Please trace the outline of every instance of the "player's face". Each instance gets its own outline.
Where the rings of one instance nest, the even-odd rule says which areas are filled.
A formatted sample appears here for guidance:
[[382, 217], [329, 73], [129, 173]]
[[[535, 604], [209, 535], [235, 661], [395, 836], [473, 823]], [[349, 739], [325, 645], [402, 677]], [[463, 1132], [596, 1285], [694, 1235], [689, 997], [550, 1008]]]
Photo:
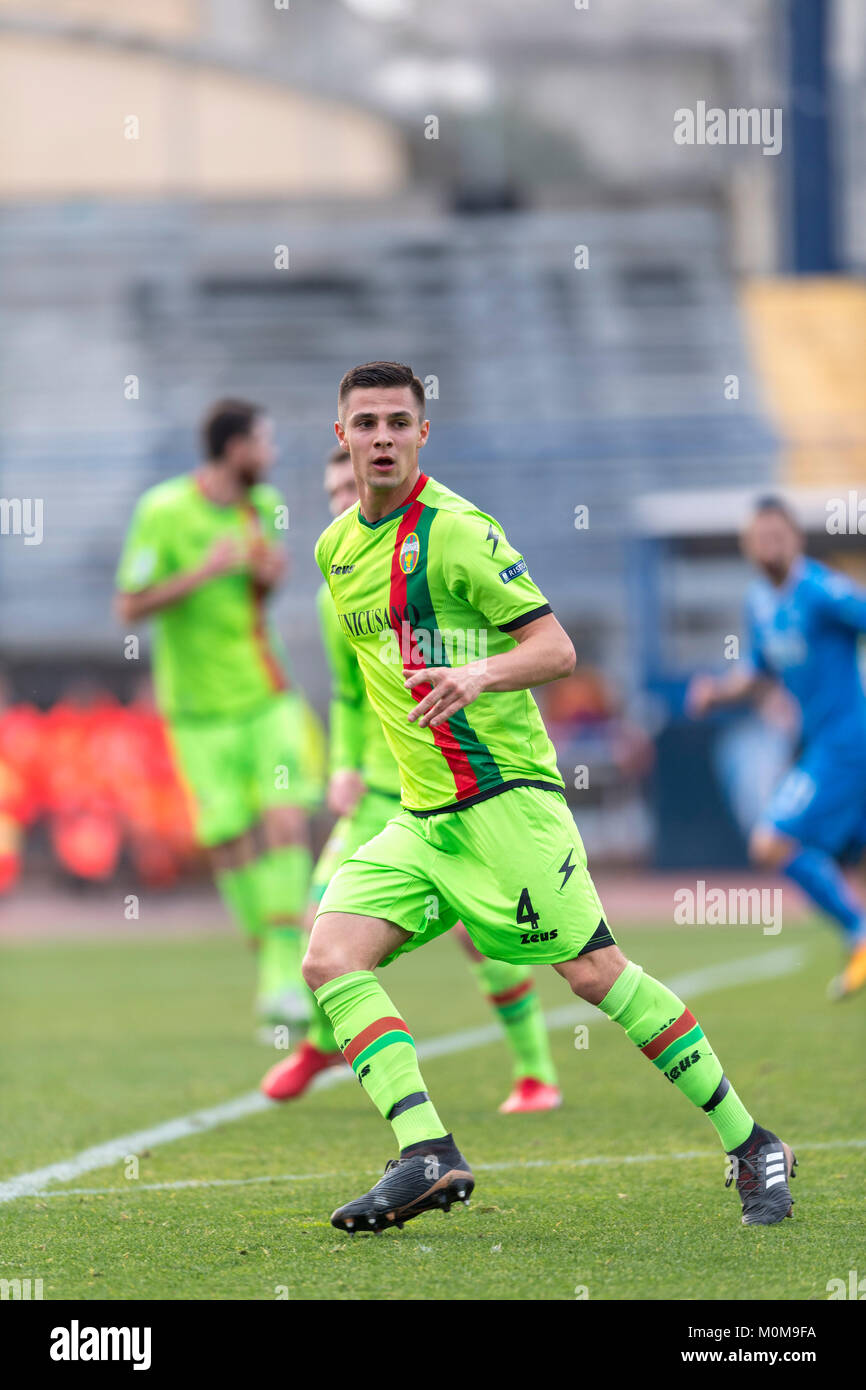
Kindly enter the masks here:
[[418, 406], [411, 389], [407, 387], [357, 388], [351, 391], [344, 404], [342, 418], [335, 426], [339, 442], [349, 451], [358, 485], [383, 493], [398, 490], [411, 478], [417, 467], [417, 452], [426, 442], [430, 422], [420, 420]]
[[247, 486], [251, 486], [265, 478], [275, 462], [276, 452], [273, 421], [268, 417], [260, 417], [255, 422], [247, 435], [237, 437], [231, 441], [229, 453], [232, 466], [240, 480]]
[[782, 582], [802, 550], [802, 543], [799, 533], [784, 516], [777, 512], [767, 511], [754, 517], [745, 533], [743, 543], [744, 553], [749, 560], [776, 582]]
[[335, 518], [358, 500], [358, 492], [351, 460], [347, 459], [341, 462], [329, 464], [326, 471], [325, 484], [331, 515]]

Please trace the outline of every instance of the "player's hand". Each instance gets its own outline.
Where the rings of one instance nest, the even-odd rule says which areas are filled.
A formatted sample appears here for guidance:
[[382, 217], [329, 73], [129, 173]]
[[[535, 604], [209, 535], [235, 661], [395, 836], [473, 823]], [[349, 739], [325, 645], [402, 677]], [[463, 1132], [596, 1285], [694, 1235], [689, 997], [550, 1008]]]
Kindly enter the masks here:
[[327, 803], [330, 810], [339, 817], [352, 815], [367, 788], [360, 773], [350, 768], [336, 772], [330, 779], [327, 795]]
[[714, 677], [707, 675], [696, 675], [691, 680], [687, 688], [685, 699], [685, 711], [691, 717], [697, 719], [703, 718], [712, 708], [715, 700], [716, 692], [716, 681]]
[[287, 558], [285, 552], [278, 546], [259, 541], [252, 546], [249, 555], [249, 565], [251, 573], [256, 583], [265, 588], [272, 588], [282, 580], [287, 568]]
[[452, 715], [473, 701], [485, 689], [485, 676], [482, 663], [473, 662], [457, 668], [439, 667], [416, 669], [404, 667], [404, 686], [411, 691], [417, 686], [429, 683], [433, 687], [408, 715], [409, 722], [417, 722], [420, 727], [438, 727]]
[[244, 550], [239, 540], [232, 536], [224, 536], [215, 541], [208, 552], [201, 567], [200, 572], [203, 578], [208, 579], [220, 576], [243, 568], [245, 564]]

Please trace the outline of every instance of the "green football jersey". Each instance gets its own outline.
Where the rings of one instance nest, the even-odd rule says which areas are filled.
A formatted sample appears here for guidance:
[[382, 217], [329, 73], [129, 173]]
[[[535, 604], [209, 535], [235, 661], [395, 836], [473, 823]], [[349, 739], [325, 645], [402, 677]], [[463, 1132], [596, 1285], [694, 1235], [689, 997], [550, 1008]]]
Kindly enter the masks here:
[[[157, 703], [167, 718], [230, 716], [248, 711], [289, 686], [285, 654], [266, 617], [263, 596], [248, 573], [240, 571], [214, 577], [176, 603], [154, 615], [153, 671]], [[272, 543], [281, 540], [285, 532], [278, 525], [283, 500], [278, 490], [264, 483], [251, 488], [248, 503], [221, 507], [203, 493], [194, 475], [184, 475], [160, 483], [143, 494], [135, 509], [118, 569], [117, 584], [122, 592], [136, 592], [201, 565], [215, 541], [232, 535], [246, 546], [259, 536]]]
[[375, 523], [364, 520], [357, 503], [335, 520], [319, 538], [315, 556], [329, 587], [342, 630], [356, 652], [370, 699], [400, 770], [403, 805], [421, 814], [470, 804], [516, 785], [542, 785], [563, 791], [555, 753], [530, 692], [485, 692], [440, 726], [423, 728], [407, 719], [413, 707], [431, 688], [424, 682], [407, 691], [403, 667], [457, 666], [514, 648], [513, 630], [551, 610], [528, 573], [525, 560], [510, 546], [497, 522], [466, 500], [422, 473], [407, 502]]
[[332, 693], [330, 705], [330, 774], [349, 769], [358, 770], [369, 789], [397, 796], [400, 791], [400, 773], [386, 739], [381, 722], [370, 703], [356, 653], [343, 631], [327, 584], [321, 584], [317, 597], [322, 637], [332, 679]]

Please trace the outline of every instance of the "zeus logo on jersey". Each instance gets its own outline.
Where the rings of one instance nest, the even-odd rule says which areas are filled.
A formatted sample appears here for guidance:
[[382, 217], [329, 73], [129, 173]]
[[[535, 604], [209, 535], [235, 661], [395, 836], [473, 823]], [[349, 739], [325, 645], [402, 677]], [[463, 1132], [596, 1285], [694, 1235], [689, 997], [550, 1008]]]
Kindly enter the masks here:
[[333, 575], [343, 575], [352, 573], [354, 570], [355, 564], [343, 565], [332, 564], [329, 572]]

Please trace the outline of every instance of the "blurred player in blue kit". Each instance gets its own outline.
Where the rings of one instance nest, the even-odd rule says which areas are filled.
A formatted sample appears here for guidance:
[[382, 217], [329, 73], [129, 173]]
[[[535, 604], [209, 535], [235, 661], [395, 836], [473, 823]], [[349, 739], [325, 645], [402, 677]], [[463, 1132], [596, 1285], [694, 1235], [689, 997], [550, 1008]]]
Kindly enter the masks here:
[[843, 575], [804, 555], [803, 533], [786, 503], [776, 497], [759, 501], [743, 537], [743, 552], [760, 573], [748, 593], [746, 612], [749, 646], [748, 659], [723, 677], [697, 675], [687, 692], [687, 708], [695, 717], [759, 695], [769, 681], [780, 682], [798, 705], [801, 714], [800, 755], [781, 783], [750, 834], [749, 851], [754, 862], [764, 868], [781, 870], [841, 928], [849, 954], [844, 970], [829, 986], [832, 999], [848, 997], [866, 984], [866, 907], [847, 881], [840, 863], [859, 858], [866, 846], [866, 697], [858, 661], [858, 639], [866, 630], [866, 593]]

